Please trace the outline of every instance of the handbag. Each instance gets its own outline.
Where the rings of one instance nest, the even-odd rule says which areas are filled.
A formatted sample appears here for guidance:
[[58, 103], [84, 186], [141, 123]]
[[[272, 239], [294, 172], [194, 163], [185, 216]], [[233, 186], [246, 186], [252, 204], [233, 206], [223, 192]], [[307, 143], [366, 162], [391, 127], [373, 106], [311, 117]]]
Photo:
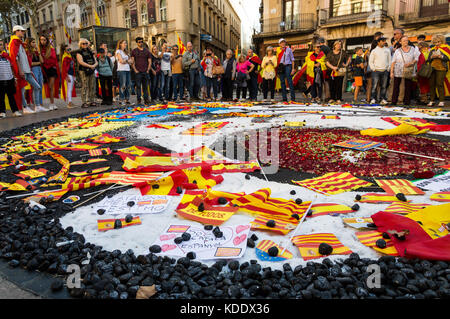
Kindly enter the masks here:
[[[410, 66], [408, 67], [404, 67], [403, 71], [403, 75], [402, 77], [406, 79], [410, 79], [414, 78], [414, 66]], [[405, 65], [405, 61], [402, 50], [400, 47], [402, 58]]]
[[212, 74], [215, 75], [221, 75], [225, 73], [225, 71], [222, 65], [216, 65], [214, 62], [212, 69]]
[[421, 68], [418, 73], [418, 76], [425, 78], [430, 78], [433, 70], [430, 64], [429, 63], [425, 63]]
[[[346, 68], [338, 68], [337, 72], [336, 70], [335, 72], [335, 76], [337, 77], [341, 77], [345, 76], [346, 72]], [[342, 59], [342, 49], [341, 51], [341, 55], [338, 63], [337, 66], [339, 66]]]

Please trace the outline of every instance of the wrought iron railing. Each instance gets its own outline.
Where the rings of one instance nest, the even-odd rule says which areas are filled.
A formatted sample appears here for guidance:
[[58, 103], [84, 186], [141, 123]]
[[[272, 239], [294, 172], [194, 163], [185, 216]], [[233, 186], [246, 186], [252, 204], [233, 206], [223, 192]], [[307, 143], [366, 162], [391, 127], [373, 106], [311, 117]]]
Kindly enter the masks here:
[[261, 29], [261, 33], [281, 32], [285, 31], [298, 30], [314, 30], [317, 25], [316, 15], [312, 13], [303, 13], [289, 16], [284, 19], [280, 18], [274, 18], [262, 19]]
[[435, 17], [449, 17], [450, 2], [447, 0], [399, 0], [399, 21], [410, 21], [418, 18]]

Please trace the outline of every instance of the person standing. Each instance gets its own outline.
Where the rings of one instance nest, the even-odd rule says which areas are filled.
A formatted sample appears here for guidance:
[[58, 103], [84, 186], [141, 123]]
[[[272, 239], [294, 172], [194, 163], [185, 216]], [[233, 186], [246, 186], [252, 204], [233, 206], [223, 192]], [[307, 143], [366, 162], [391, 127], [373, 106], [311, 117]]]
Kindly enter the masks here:
[[79, 46], [80, 50], [77, 54], [76, 58], [79, 66], [79, 73], [81, 81], [82, 86], [81, 90], [82, 90], [81, 96], [82, 100], [82, 108], [92, 107], [96, 107], [95, 98], [95, 90], [96, 88], [94, 71], [98, 64], [94, 54], [89, 47], [89, 41], [83, 38], [79, 42]]
[[200, 60], [199, 55], [193, 50], [193, 46], [192, 42], [188, 42], [186, 46], [187, 51], [184, 53], [182, 61], [183, 65], [183, 69], [188, 72], [189, 86], [188, 85], [190, 100], [198, 100], [199, 89], [200, 85], [200, 78], [199, 74]]
[[142, 37], [137, 37], [136, 42], [138, 47], [133, 50], [131, 54], [132, 61], [132, 65], [135, 73], [135, 78], [137, 98], [137, 103], [140, 104], [141, 102], [141, 95], [143, 90], [144, 104], [150, 104], [149, 95], [149, 89], [148, 91], [149, 83], [149, 72], [151, 68], [152, 56], [149, 50], [144, 45], [144, 41]]
[[43, 58], [43, 62], [42, 67], [43, 69], [44, 79], [46, 79], [47, 86], [46, 91], [46, 96], [50, 98], [50, 103], [49, 110], [57, 110], [58, 108], [55, 104], [54, 99], [59, 97], [59, 80], [60, 74], [56, 52], [55, 47], [54, 49], [49, 40], [46, 36], [40, 36], [39, 43], [39, 49], [40, 53]]
[[268, 101], [267, 100], [269, 90], [271, 93], [271, 99], [274, 103], [275, 87], [275, 82], [276, 72], [275, 70], [277, 66], [277, 59], [275, 55], [274, 56], [274, 51], [273, 47], [269, 46], [266, 50], [267, 55], [263, 59], [261, 66], [263, 70], [263, 76], [262, 74], [263, 82], [263, 92], [264, 100]]
[[61, 60], [62, 79], [61, 94], [62, 98], [66, 101], [68, 109], [74, 107], [72, 100], [73, 97], [76, 97], [75, 86], [75, 79], [76, 81], [74, 62], [71, 53], [71, 48], [66, 44], [62, 44], [60, 50], [62, 55]]
[[330, 70], [330, 99], [329, 103], [335, 102], [338, 104], [342, 104], [343, 82], [344, 78], [346, 74], [346, 69], [351, 61], [351, 57], [342, 49], [342, 42], [338, 40], [334, 42], [332, 51], [330, 51], [326, 57], [326, 64]]
[[[428, 95], [430, 92], [430, 87], [429, 78], [423, 77], [422, 76], [418, 75], [417, 80], [419, 86], [420, 98], [420, 102], [427, 105]], [[428, 63], [429, 54], [430, 48], [429, 49], [429, 44], [423, 41], [422, 41], [418, 43], [420, 54], [418, 61], [417, 68], [418, 74], [424, 65]]]
[[222, 78], [223, 82], [223, 86], [222, 101], [233, 101], [233, 91], [234, 81], [236, 77], [236, 71], [237, 63], [232, 50], [228, 49], [226, 53], [226, 57], [223, 63], [224, 70], [225, 72]]
[[155, 46], [153, 46], [151, 51], [152, 55], [152, 63], [150, 73], [151, 84], [150, 88], [151, 92], [151, 96], [152, 102], [156, 101], [157, 100], [163, 101], [163, 99], [161, 89], [161, 59], [158, 54], [158, 48]]
[[355, 88], [354, 95], [353, 104], [357, 104], [358, 102], [358, 96], [362, 86], [363, 86], [364, 68], [365, 70], [364, 63], [364, 52], [362, 47], [357, 47], [355, 50], [356, 56], [353, 62], [354, 69], [353, 78], [354, 76]]
[[114, 66], [110, 58], [105, 54], [105, 50], [101, 47], [99, 50], [98, 66], [97, 69], [98, 69], [100, 85], [102, 94], [102, 105], [112, 105], [113, 100], [112, 91], [113, 70]]
[[26, 50], [28, 55], [31, 62], [32, 72], [37, 83], [38, 83], [41, 88], [33, 87], [33, 100], [35, 108], [34, 111], [37, 112], [45, 112], [50, 111], [42, 106], [43, 104], [42, 89], [44, 82], [42, 70], [41, 66], [43, 62], [43, 58], [39, 53], [35, 39], [31, 38], [26, 38]]
[[305, 91], [305, 95], [309, 93], [311, 94], [311, 102], [322, 103], [322, 95], [324, 86], [325, 76], [327, 68], [326, 63], [326, 55], [321, 49], [322, 46], [319, 43], [314, 46], [314, 51], [310, 52], [305, 59], [306, 67], [307, 80], [310, 84], [309, 88]]
[[18, 117], [22, 116], [17, 106], [15, 97], [16, 89], [16, 82], [11, 58], [5, 49], [5, 45], [3, 41], [4, 40], [0, 40], [0, 119], [6, 117], [6, 106], [5, 99], [7, 95], [9, 102], [10, 108], [14, 116]]
[[121, 105], [130, 105], [131, 83], [131, 68], [130, 66], [132, 63], [131, 59], [128, 53], [127, 44], [127, 40], [119, 40], [117, 45], [116, 54], [115, 56], [118, 64], [117, 70], [120, 86], [119, 94], [120, 94]]
[[218, 88], [217, 75], [213, 73], [214, 68], [220, 66], [220, 62], [218, 58], [214, 54], [211, 48], [209, 46], [206, 50], [206, 56], [201, 63], [204, 71], [206, 81], [207, 91], [207, 101], [211, 101], [211, 87], [213, 88], [214, 100], [216, 101], [218, 97]]
[[255, 66], [249, 74], [250, 78], [248, 82], [248, 86], [250, 97], [250, 101], [257, 101], [258, 91], [258, 75], [260, 66], [262, 62], [260, 58], [256, 55], [252, 49], [249, 49], [247, 53], [247, 60]]
[[401, 47], [395, 51], [392, 61], [390, 75], [394, 82], [393, 92], [392, 99], [392, 106], [397, 104], [399, 95], [401, 82], [404, 81], [404, 98], [403, 103], [406, 105], [410, 104], [412, 87], [412, 79], [416, 76], [415, 72], [414, 67], [418, 61], [419, 56], [419, 52], [409, 45], [409, 40], [407, 36], [401, 37]]
[[370, 54], [369, 61], [369, 66], [372, 71], [372, 88], [370, 104], [374, 104], [378, 102], [377, 89], [379, 83], [380, 85], [380, 104], [384, 105], [388, 104], [386, 94], [390, 68], [391, 64], [391, 54], [389, 49], [385, 47], [386, 43], [386, 38], [382, 37], [377, 40], [377, 47], [372, 50]]
[[[330, 99], [330, 73], [328, 68], [327, 68], [324, 76], [323, 89], [324, 100], [327, 101]], [[323, 52], [325, 56], [326, 57], [331, 50], [329, 46], [326, 45], [325, 40], [323, 37], [317, 38], [317, 42], [320, 46], [321, 52]]]
[[444, 106], [445, 95], [444, 82], [449, 68], [450, 46], [445, 44], [445, 37], [442, 35], [433, 35], [432, 41], [435, 46], [433, 48], [429, 53], [428, 60], [432, 68], [432, 73], [430, 79], [430, 102], [427, 106], [433, 106], [436, 98], [436, 90], [438, 93], [440, 103], [438, 104], [439, 108]]
[[[236, 96], [237, 100], [241, 100], [242, 101], [246, 99], [247, 89], [247, 81], [249, 77], [249, 71], [253, 69], [255, 66], [248, 61], [244, 56], [245, 55], [240, 55], [238, 61], [236, 68], [236, 81], [237, 87]], [[241, 91], [242, 93], [242, 100], [241, 97]]]
[[161, 70], [162, 74], [161, 79], [161, 86], [162, 94], [164, 98], [165, 101], [169, 101], [170, 97], [169, 93], [170, 85], [171, 81], [172, 83], [171, 58], [172, 54], [170, 50], [170, 47], [166, 44], [168, 43], [164, 43], [162, 47], [161, 58]]
[[172, 79], [173, 85], [174, 101], [179, 102], [183, 99], [184, 87], [183, 79], [184, 77], [183, 66], [182, 62], [183, 56], [179, 53], [179, 49], [177, 44], [172, 47], [171, 63]]
[[291, 99], [293, 101], [295, 101], [295, 94], [293, 82], [292, 77], [295, 72], [295, 62], [293, 52], [291, 48], [286, 45], [286, 39], [280, 39], [279, 44], [282, 50], [280, 54], [281, 56], [278, 67], [278, 73], [280, 78], [281, 84], [283, 101], [287, 103], [287, 96], [286, 79], [287, 79], [290, 91]]
[[[371, 51], [375, 49], [378, 45], [378, 41], [382, 36], [383, 38], [383, 33], [381, 32], [376, 32], [374, 35], [374, 39], [372, 42], [370, 49], [367, 50], [364, 57], [365, 57], [366, 67], [366, 102], [369, 103], [371, 99], [372, 85], [372, 71], [370, 68], [369, 63], [370, 55]], [[389, 76], [388, 79], [389, 81]]]

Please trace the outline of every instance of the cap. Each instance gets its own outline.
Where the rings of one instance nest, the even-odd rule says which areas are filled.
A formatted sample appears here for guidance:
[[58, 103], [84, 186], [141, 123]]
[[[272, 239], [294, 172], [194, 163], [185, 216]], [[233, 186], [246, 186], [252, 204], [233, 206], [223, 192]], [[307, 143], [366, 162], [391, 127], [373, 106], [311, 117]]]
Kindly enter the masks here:
[[13, 27], [13, 33], [17, 31], [26, 31], [26, 29], [25, 29], [21, 26], [19, 25], [17, 25]]
[[283, 38], [282, 37], [279, 41], [279, 44], [284, 41], [285, 42], [287, 41]]

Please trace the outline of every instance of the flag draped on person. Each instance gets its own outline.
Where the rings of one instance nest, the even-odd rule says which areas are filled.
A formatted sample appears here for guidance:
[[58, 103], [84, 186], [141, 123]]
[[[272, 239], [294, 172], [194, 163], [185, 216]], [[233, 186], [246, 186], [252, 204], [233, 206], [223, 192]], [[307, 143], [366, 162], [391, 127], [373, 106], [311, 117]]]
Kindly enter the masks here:
[[[62, 83], [61, 88], [61, 97], [65, 100], [67, 100], [68, 84], [67, 79], [69, 74], [65, 71], [68, 70], [70, 65], [73, 60], [72, 56], [69, 53], [65, 52], [64, 53], [62, 57], [62, 75], [61, 79]], [[74, 84], [72, 92], [72, 97], [76, 97], [76, 93], [75, 86]]]
[[[450, 96], [450, 69], [449, 67], [446, 76], [446, 77], [444, 80], [445, 97], [446, 96]], [[450, 60], [450, 46], [447, 44], [443, 44], [439, 46], [436, 48]], [[447, 64], [449, 64], [448, 61]]]
[[315, 73], [314, 71], [315, 63], [320, 63], [320, 66], [323, 74], [323, 78], [327, 77], [326, 76], [326, 72], [327, 68], [325, 63], [326, 61], [326, 55], [322, 51], [316, 56], [313, 55], [315, 51], [310, 51], [307, 55], [305, 59], [305, 62], [300, 71], [295, 74], [293, 79], [294, 85], [295, 86], [298, 82], [302, 75], [306, 72], [306, 78], [309, 83], [312, 84], [314, 83], [314, 77]]
[[[21, 89], [27, 86], [27, 82], [24, 78], [19, 75], [19, 69], [17, 61], [18, 56], [21, 45], [25, 50], [22, 40], [18, 36], [14, 35], [11, 38], [9, 45], [9, 50], [10, 60], [14, 74], [18, 80], [17, 83], [15, 97], [16, 103], [19, 110], [22, 110], [22, 98]], [[29, 64], [32, 65], [31, 59], [32, 58], [28, 57]]]

